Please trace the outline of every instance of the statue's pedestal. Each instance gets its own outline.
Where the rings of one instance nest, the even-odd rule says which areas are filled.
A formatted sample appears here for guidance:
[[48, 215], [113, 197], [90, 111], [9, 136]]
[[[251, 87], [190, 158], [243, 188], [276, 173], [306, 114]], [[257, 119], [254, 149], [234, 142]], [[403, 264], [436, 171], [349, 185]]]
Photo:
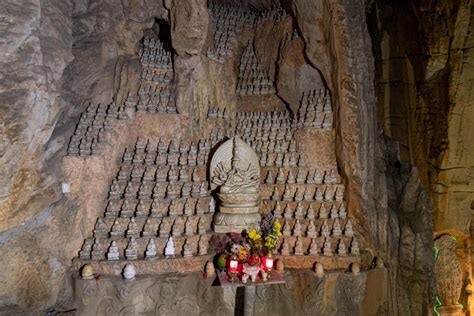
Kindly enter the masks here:
[[258, 206], [241, 207], [233, 207], [219, 206], [219, 212], [215, 213], [214, 218], [214, 232], [219, 233], [240, 232], [255, 227], [259, 225], [261, 218], [259, 211]]

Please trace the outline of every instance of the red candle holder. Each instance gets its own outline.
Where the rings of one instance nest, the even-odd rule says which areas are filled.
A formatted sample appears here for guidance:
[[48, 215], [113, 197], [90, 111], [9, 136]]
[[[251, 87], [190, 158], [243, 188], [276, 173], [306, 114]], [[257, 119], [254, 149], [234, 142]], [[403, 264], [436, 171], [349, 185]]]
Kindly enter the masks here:
[[231, 258], [226, 262], [227, 272], [228, 270], [229, 281], [234, 282], [237, 280], [237, 276], [239, 263], [237, 259], [233, 258]]

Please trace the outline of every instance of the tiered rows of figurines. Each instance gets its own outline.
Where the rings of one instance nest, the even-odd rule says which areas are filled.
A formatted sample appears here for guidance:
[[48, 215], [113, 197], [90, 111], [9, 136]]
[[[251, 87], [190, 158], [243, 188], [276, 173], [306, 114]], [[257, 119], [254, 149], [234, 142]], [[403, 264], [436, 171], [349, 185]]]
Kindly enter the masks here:
[[[359, 246], [353, 231], [352, 223], [349, 217], [344, 200], [344, 187], [336, 170], [321, 170], [307, 168], [303, 158], [298, 152], [298, 146], [293, 133], [296, 128], [322, 128], [324, 124], [315, 125], [309, 113], [312, 109], [313, 103], [317, 105], [330, 99], [327, 91], [312, 91], [302, 99], [306, 100], [296, 119], [290, 119], [289, 114], [284, 112], [238, 112], [236, 133], [256, 150], [260, 157], [260, 162], [262, 170], [261, 211], [265, 213], [273, 213], [283, 224], [283, 240], [279, 251], [281, 255], [316, 255], [345, 257], [359, 255]], [[329, 100], [329, 106], [324, 114], [328, 117], [333, 115]], [[312, 124], [305, 124], [307, 116]], [[330, 126], [326, 125], [324, 128], [332, 128], [332, 118]]]
[[[174, 92], [174, 87], [172, 58], [172, 54], [166, 46], [166, 43], [161, 42], [158, 38], [148, 37], [144, 38], [139, 54], [140, 61], [142, 66], [141, 84], [138, 93], [138, 102], [136, 106], [136, 111], [146, 111], [152, 113], [158, 112], [173, 113], [177, 113]], [[127, 102], [134, 102], [133, 98], [129, 95]]]
[[235, 43], [235, 36], [245, 27], [253, 27], [256, 16], [256, 14], [251, 11], [243, 9], [242, 6], [229, 3], [222, 3], [219, 1], [209, 1], [209, 10], [212, 23], [214, 28], [213, 47], [208, 48], [207, 53], [207, 57], [220, 63], [224, 63], [227, 57], [232, 55], [232, 49]]
[[157, 144], [141, 139], [136, 142], [135, 147], [126, 149], [117, 176], [111, 183], [105, 214], [97, 220], [92, 238], [86, 239], [80, 252], [80, 258], [86, 260], [138, 260], [180, 256], [207, 255], [212, 218], [215, 208], [215, 201], [210, 196], [209, 185], [206, 179], [206, 164], [212, 147], [224, 137], [214, 132], [210, 138], [186, 145], [172, 141], [168, 144], [161, 139]]
[[237, 94], [245, 96], [246, 95], [258, 95], [275, 94], [275, 88], [274, 83], [270, 79], [263, 68], [258, 61], [253, 46], [250, 42], [241, 56], [239, 70], [238, 81], [236, 90]]
[[113, 122], [117, 120], [127, 120], [128, 117], [123, 106], [118, 108], [114, 102], [108, 105], [102, 104], [95, 106], [90, 103], [86, 110], [82, 113], [78, 124], [68, 146], [68, 155], [74, 156], [76, 155], [85, 156], [101, 154], [101, 146], [105, 141], [105, 134], [107, 130], [111, 129]]

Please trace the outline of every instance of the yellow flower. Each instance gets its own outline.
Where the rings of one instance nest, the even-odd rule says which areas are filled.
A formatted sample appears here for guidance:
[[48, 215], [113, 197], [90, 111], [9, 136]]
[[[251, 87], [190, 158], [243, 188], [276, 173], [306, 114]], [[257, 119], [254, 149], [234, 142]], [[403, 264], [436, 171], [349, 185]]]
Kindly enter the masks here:
[[281, 237], [282, 235], [283, 234], [279, 231], [276, 232], [278, 237]]
[[282, 229], [281, 228], [281, 223], [279, 221], [275, 221], [273, 224], [274, 227], [278, 230]]
[[253, 240], [256, 240], [261, 238], [261, 235], [257, 233], [258, 232], [254, 229], [252, 229], [248, 234], [249, 238]]

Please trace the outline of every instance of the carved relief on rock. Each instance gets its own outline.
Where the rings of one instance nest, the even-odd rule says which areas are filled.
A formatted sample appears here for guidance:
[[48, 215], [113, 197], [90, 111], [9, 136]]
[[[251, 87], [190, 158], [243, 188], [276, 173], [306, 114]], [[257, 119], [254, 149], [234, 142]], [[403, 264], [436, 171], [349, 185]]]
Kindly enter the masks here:
[[456, 315], [457, 312], [461, 310], [460, 306], [458, 303], [462, 288], [462, 273], [460, 261], [456, 253], [457, 241], [453, 236], [447, 235], [443, 235], [435, 240], [436, 257], [435, 268], [436, 289], [438, 297], [443, 306], [436, 308], [441, 315]]

